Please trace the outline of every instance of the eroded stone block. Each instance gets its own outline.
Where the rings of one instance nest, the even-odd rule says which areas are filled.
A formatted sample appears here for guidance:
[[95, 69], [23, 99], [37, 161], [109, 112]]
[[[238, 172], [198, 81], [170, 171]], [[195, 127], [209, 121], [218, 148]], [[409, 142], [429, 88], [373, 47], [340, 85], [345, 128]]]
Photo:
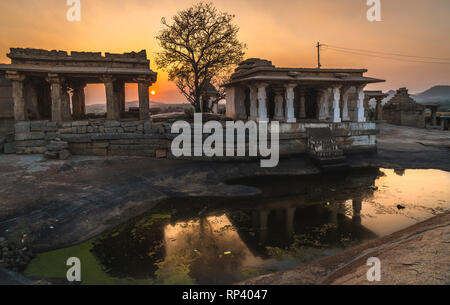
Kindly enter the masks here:
[[18, 141], [31, 140], [44, 139], [45, 137], [45, 133], [43, 132], [25, 132], [21, 133], [16, 133], [15, 136], [15, 140]]

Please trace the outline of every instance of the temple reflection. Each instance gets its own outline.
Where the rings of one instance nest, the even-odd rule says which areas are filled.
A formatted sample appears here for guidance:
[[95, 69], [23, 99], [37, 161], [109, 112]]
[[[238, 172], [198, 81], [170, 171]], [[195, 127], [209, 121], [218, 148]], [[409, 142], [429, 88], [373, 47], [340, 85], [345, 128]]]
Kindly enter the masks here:
[[[401, 215], [389, 206], [396, 204], [401, 197], [414, 196], [426, 203], [419, 193], [424, 191], [416, 186], [405, 185], [402, 179], [409, 179], [409, 184], [416, 180], [415, 176], [407, 172], [401, 177], [392, 170], [371, 169], [335, 175], [331, 174], [302, 177], [276, 177], [276, 184], [273, 177], [244, 179], [228, 182], [232, 184], [254, 186], [261, 190], [261, 194], [250, 198], [184, 198], [167, 200], [157, 209], [97, 241], [92, 251], [107, 271], [114, 276], [140, 278], [153, 277], [157, 283], [168, 284], [173, 283], [228, 284], [261, 274], [293, 267], [301, 263], [325, 256], [393, 231], [399, 225], [409, 223], [411, 219]], [[436, 186], [446, 193], [439, 196], [450, 196], [450, 192], [435, 180], [425, 187], [433, 192], [437, 192]], [[402, 193], [398, 186], [408, 191]]]

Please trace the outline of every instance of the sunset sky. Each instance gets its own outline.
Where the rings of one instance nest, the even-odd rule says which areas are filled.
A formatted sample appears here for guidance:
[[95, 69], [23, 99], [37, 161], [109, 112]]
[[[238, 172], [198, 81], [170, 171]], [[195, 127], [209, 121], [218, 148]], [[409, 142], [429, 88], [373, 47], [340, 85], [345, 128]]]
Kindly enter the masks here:
[[[368, 68], [368, 76], [386, 79], [386, 83], [374, 85], [367, 88], [387, 90], [407, 86], [413, 94], [437, 85], [450, 85], [450, 0], [382, 0], [382, 22], [370, 22], [366, 18], [366, 0], [278, 0], [213, 0], [217, 8], [236, 15], [235, 23], [240, 27], [240, 39], [248, 45], [246, 57], [257, 57], [271, 60], [277, 66], [302, 67], [313, 67], [317, 66], [315, 45], [318, 40], [322, 43], [341, 47], [429, 57], [448, 58], [446, 62], [438, 64], [399, 61], [337, 52], [329, 49], [323, 49], [322, 62], [324, 68]], [[6, 55], [10, 47], [24, 47], [62, 50], [115, 52], [119, 53], [147, 49], [152, 69], [156, 70], [153, 56], [158, 47], [155, 37], [161, 27], [160, 21], [163, 16], [169, 18], [179, 10], [189, 7], [198, 1], [178, 0], [152, 1], [148, 0], [81, 0], [81, 22], [68, 22], [66, 18], [66, 0], [15, 0], [0, 2], [0, 63], [10, 63]], [[174, 85], [168, 82], [166, 74], [159, 71], [158, 81], [152, 88], [156, 93], [151, 99], [162, 102], [177, 102], [184, 101]], [[103, 87], [88, 87], [88, 103], [96, 103], [104, 96]], [[135, 86], [127, 86], [127, 100], [133, 100], [137, 97]], [[416, 58], [406, 58], [410, 60], [420, 61]]]

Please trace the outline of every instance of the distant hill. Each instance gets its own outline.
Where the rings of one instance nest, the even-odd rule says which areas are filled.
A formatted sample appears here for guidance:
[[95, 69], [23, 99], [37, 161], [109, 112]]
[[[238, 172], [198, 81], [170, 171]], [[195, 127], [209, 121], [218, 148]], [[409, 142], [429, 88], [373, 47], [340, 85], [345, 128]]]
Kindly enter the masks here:
[[420, 102], [424, 101], [428, 102], [439, 101], [450, 101], [450, 86], [446, 86], [443, 85], [439, 86], [435, 86], [421, 93], [414, 95], [415, 99]]
[[[440, 86], [435, 86], [421, 93], [417, 94], [411, 94], [411, 96], [416, 102], [421, 103], [439, 103], [443, 109], [450, 109], [450, 86], [446, 85], [438, 85]], [[390, 95], [383, 100], [383, 105], [387, 103], [396, 93], [396, 90], [390, 90], [387, 93]]]
[[421, 93], [412, 96], [417, 102], [422, 103], [438, 103], [441, 105], [441, 109], [450, 109], [450, 86], [446, 85], [438, 85], [440, 86], [435, 86]]

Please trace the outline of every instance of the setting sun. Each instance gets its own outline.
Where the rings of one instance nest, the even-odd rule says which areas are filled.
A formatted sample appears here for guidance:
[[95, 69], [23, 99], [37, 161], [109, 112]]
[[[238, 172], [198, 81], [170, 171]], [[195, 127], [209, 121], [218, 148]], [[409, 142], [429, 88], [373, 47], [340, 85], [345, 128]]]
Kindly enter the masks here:
[[155, 95], [157, 93], [153, 90], [149, 93], [151, 93], [151, 95]]

